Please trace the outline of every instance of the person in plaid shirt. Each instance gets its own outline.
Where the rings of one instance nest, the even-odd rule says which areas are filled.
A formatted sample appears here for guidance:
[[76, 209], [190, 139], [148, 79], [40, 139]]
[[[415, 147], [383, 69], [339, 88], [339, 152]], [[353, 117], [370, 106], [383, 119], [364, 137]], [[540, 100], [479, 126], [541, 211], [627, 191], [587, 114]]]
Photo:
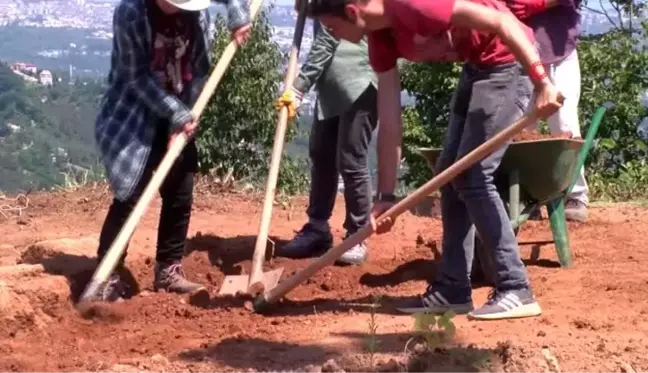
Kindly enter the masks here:
[[[185, 132], [191, 139], [172, 167], [160, 189], [162, 204], [158, 230], [154, 289], [180, 293], [193, 293], [206, 290], [203, 286], [185, 279], [181, 265], [191, 212], [194, 174], [197, 170], [197, 149], [192, 136], [198, 125], [189, 108], [195, 101], [208, 77], [212, 63], [209, 51], [213, 40], [209, 30], [210, 18], [208, 11], [210, 0], [122, 0], [115, 8], [113, 20], [114, 36], [110, 71], [108, 77], [108, 88], [102, 100], [96, 123], [96, 139], [114, 197], [106, 217], [99, 239], [98, 260], [102, 259], [123, 226], [164, 155], [171, 140], [180, 133]], [[228, 26], [235, 41], [240, 44], [247, 40], [251, 30], [249, 10], [246, 0], [216, 0], [227, 6]], [[123, 269], [126, 253], [124, 252], [117, 269], [96, 295], [104, 301], [118, 301], [125, 293], [125, 285], [120, 274]]]

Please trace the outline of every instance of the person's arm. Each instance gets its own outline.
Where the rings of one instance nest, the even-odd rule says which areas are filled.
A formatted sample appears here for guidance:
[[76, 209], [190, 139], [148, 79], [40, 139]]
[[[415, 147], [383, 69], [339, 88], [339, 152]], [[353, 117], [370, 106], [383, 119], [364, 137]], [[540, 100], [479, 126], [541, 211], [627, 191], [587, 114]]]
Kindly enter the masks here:
[[250, 14], [248, 0], [212, 0], [218, 3], [225, 5], [227, 10], [228, 18], [228, 30], [233, 31], [250, 23], [251, 19]]
[[127, 86], [132, 89], [138, 99], [142, 101], [153, 113], [162, 118], [168, 119], [171, 125], [171, 132], [175, 131], [193, 119], [191, 112], [182, 101], [159, 86], [152, 74], [150, 67], [150, 57], [148, 52], [149, 48], [144, 42], [143, 35], [139, 35], [135, 27], [138, 23], [128, 14], [134, 10], [119, 5], [114, 14], [113, 26], [115, 43], [119, 58], [115, 66], [117, 76], [124, 81]]
[[401, 96], [401, 89], [399, 72], [397, 65], [389, 70], [377, 74], [378, 80], [377, 104], [378, 110], [379, 126], [377, 140], [377, 153], [379, 169], [378, 175], [377, 192], [385, 194], [393, 194], [396, 187], [397, 174], [400, 162], [401, 153], [402, 131]]
[[[495, 34], [500, 37], [505, 44], [509, 47], [516, 58], [524, 67], [530, 73], [532, 78], [537, 75], [533, 69], [536, 68], [543, 69], [540, 63], [540, 58], [534, 46], [525, 33], [520, 22], [511, 13], [505, 12], [501, 12], [467, 0], [455, 0], [450, 21], [453, 24]], [[541, 79], [532, 79], [537, 88], [551, 83], [545, 73]]]
[[312, 87], [322, 74], [325, 69], [331, 64], [334, 53], [340, 41], [336, 39], [323, 27], [316, 24], [316, 28], [315, 36], [306, 60], [302, 66], [298, 75], [293, 83], [293, 87], [303, 94], [307, 93]]

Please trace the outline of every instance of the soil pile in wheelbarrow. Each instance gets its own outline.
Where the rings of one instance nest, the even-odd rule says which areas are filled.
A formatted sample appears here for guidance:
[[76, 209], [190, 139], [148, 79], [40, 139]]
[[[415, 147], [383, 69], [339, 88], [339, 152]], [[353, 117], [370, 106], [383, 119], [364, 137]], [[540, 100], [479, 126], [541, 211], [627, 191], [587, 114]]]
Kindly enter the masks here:
[[527, 131], [523, 131], [515, 136], [512, 140], [513, 142], [528, 141], [536, 140], [557, 139], [567, 139], [572, 138], [572, 132], [564, 132], [556, 134], [544, 134], [537, 132]]

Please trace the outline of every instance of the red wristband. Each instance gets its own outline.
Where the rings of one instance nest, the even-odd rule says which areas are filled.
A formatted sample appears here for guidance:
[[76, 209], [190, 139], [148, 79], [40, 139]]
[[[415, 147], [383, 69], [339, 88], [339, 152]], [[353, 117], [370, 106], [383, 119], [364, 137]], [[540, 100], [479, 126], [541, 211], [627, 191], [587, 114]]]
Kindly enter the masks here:
[[540, 83], [543, 79], [547, 77], [547, 75], [543, 65], [542, 62], [538, 61], [531, 64], [531, 68], [529, 74], [531, 80], [535, 83]]

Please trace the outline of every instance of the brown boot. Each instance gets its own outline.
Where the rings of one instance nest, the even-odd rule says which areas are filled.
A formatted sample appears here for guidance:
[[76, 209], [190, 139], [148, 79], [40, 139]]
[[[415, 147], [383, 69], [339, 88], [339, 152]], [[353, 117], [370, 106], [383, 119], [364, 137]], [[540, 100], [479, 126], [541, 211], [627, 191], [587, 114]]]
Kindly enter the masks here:
[[169, 265], [157, 263], [156, 265], [155, 272], [154, 289], [156, 292], [160, 290], [165, 290], [168, 292], [173, 292], [182, 294], [191, 293], [204, 290], [206, 293], [207, 289], [203, 285], [189, 281], [184, 275], [181, 264], [178, 262]]

